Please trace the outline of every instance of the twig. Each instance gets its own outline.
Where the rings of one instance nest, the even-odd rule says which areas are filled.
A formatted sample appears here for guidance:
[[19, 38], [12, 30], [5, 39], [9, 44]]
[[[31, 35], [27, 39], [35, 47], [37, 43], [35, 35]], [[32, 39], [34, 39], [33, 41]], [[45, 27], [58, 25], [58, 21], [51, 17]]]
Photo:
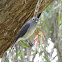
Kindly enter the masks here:
[[37, 13], [39, 9], [40, 3], [41, 5], [42, 0], [38, 0], [35, 10], [34, 15], [34, 17], [37, 17]]

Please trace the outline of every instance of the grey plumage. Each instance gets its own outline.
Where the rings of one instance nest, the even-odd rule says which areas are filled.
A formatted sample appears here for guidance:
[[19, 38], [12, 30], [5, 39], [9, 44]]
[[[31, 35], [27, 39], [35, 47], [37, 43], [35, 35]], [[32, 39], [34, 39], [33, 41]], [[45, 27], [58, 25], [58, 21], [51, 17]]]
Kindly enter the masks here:
[[16, 37], [15, 43], [17, 41], [24, 40], [28, 39], [34, 32], [36, 28], [37, 22], [40, 20], [38, 18], [34, 17], [32, 18], [24, 24], [18, 33]]
[[25, 25], [21, 28], [16, 37], [16, 42], [17, 40], [17, 39], [23, 36], [24, 34], [25, 36], [25, 32], [26, 34], [28, 27], [29, 29], [30, 23], [25, 23]]

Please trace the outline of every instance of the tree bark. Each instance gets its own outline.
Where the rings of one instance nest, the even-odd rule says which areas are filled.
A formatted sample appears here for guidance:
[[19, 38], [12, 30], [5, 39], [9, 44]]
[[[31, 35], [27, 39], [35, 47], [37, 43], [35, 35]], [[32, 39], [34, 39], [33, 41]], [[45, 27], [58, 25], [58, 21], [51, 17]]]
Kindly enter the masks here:
[[[25, 22], [29, 20], [29, 19], [33, 17], [36, 5], [38, 0], [0, 0], [0, 57], [2, 57], [4, 52], [12, 45], [14, 41], [18, 31], [19, 31]], [[54, 0], [45, 0], [47, 1], [43, 0], [41, 4], [37, 15], [39, 16], [39, 15], [45, 8], [46, 7]]]

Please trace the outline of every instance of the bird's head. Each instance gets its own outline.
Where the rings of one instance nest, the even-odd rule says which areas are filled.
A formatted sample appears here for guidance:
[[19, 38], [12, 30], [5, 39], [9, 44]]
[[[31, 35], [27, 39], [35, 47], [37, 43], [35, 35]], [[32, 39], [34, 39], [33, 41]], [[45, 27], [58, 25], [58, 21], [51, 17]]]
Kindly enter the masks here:
[[37, 17], [33, 17], [31, 20], [33, 21], [31, 22], [38, 23], [39, 19]]

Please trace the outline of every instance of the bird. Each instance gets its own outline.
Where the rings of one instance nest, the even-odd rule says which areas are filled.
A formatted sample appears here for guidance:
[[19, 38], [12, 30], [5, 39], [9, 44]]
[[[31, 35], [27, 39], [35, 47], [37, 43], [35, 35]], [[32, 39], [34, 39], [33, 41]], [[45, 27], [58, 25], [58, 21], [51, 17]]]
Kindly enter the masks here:
[[37, 24], [39, 20], [40, 19], [36, 17], [32, 17], [30, 20], [25, 23], [17, 34], [15, 41], [16, 42], [23, 40], [27, 40], [34, 32], [36, 28]]

